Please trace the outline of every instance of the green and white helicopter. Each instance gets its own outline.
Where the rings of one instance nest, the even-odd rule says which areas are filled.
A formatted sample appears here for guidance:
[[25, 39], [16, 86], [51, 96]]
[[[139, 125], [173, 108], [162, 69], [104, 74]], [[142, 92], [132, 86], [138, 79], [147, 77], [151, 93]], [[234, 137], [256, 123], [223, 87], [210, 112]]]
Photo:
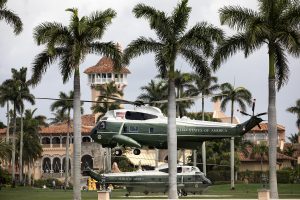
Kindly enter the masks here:
[[[119, 101], [123, 104], [126, 103], [130, 103], [136, 105], [133, 109], [124, 109], [110, 110], [103, 116], [92, 130], [91, 132], [91, 136], [95, 142], [100, 143], [104, 147], [114, 148], [116, 157], [122, 155], [122, 149], [126, 147], [133, 148], [133, 152], [136, 156], [140, 154], [140, 149], [145, 147], [150, 148], [167, 149], [167, 124], [168, 118], [164, 116], [160, 109], [155, 107], [144, 105], [144, 103], [140, 101], [132, 102], [115, 98], [110, 98]], [[196, 149], [204, 141], [216, 139], [236, 137], [240, 137], [249, 131], [254, 127], [264, 120], [259, 117], [267, 113], [254, 114], [255, 100], [252, 107], [253, 114], [251, 115], [241, 111], [242, 114], [250, 116], [250, 119], [240, 124], [235, 124], [215, 122], [208, 121], [194, 120], [184, 117], [176, 119], [176, 129], [177, 133], [178, 149]]]

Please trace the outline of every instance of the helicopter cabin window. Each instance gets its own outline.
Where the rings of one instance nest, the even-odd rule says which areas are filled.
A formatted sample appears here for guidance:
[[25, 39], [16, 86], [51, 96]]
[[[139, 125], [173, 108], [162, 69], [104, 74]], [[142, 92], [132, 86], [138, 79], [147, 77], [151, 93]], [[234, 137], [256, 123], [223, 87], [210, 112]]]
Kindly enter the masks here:
[[129, 132], [133, 132], [134, 133], [138, 132], [138, 127], [136, 126], [129, 126]]
[[125, 118], [129, 120], [143, 120], [154, 119], [158, 117], [155, 115], [150, 114], [146, 113], [137, 112], [127, 111], [125, 115]]
[[149, 129], [149, 133], [153, 133], [154, 132], [154, 128], [152, 127], [150, 128]]
[[177, 167], [177, 173], [182, 173], [182, 167]]
[[98, 129], [102, 129], [102, 130], [106, 128], [106, 122], [105, 121], [101, 121], [98, 125], [97, 127]]

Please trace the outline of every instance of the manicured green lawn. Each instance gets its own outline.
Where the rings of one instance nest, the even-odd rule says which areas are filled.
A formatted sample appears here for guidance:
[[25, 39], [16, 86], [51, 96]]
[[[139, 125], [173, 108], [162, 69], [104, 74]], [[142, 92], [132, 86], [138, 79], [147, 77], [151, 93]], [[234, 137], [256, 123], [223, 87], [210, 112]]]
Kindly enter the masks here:
[[[47, 189], [41, 189], [25, 187], [19, 187], [14, 189], [10, 188], [3, 188], [0, 191], [0, 199], [3, 200], [68, 200], [72, 199], [72, 191], [55, 190]], [[235, 190], [230, 190], [230, 185], [216, 185], [212, 186], [202, 195], [189, 195], [186, 197], [179, 197], [182, 199], [200, 199], [204, 198], [219, 199], [231, 199], [238, 198], [253, 199], [257, 199], [257, 189], [261, 188], [261, 185], [257, 184], [237, 184]], [[150, 194], [146, 196], [142, 193], [132, 193], [128, 198], [124, 197], [126, 190], [113, 190], [111, 199], [166, 199], [167, 196], [162, 194]], [[279, 187], [280, 198], [287, 199], [300, 199], [300, 184], [280, 184]], [[82, 191], [82, 200], [97, 200], [97, 191]]]

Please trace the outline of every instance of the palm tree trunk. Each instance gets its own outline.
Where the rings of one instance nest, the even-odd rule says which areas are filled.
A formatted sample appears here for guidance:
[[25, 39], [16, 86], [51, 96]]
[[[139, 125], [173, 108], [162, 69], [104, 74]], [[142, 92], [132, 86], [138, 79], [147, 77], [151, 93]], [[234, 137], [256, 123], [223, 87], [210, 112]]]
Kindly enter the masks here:
[[21, 110], [21, 114], [20, 123], [21, 121], [20, 126], [21, 126], [20, 135], [20, 150], [19, 154], [20, 152], [19, 159], [19, 183], [22, 184], [23, 180], [23, 158], [22, 160], [23, 156], [23, 110]]
[[270, 197], [273, 199], [278, 199], [277, 178], [276, 171], [277, 149], [277, 133], [276, 106], [276, 99], [275, 78], [275, 64], [274, 53], [270, 47], [269, 48], [269, 94], [268, 115], [268, 123], [269, 145], [269, 168], [270, 190]]
[[74, 154], [73, 179], [73, 185], [74, 183], [73, 192], [73, 199], [76, 200], [81, 200], [81, 192], [80, 183], [81, 175], [80, 171], [81, 165], [81, 117], [81, 112], [80, 105], [81, 107], [80, 100], [80, 81], [79, 66], [77, 66], [75, 70], [74, 77], [74, 97], [73, 106], [74, 114], [73, 112], [74, 118], [73, 116], [74, 123], [73, 127], [74, 127]]
[[[231, 169], [231, 189], [233, 190], [235, 189], [234, 178], [234, 173], [235, 175], [234, 170], [234, 137], [231, 137], [230, 143], [230, 147], [231, 153], [230, 153]], [[234, 106], [234, 102], [232, 99], [231, 104], [231, 123], [233, 123]]]
[[7, 101], [7, 123], [6, 138], [6, 142], [9, 143], [9, 132], [10, 124], [8, 123], [10, 123], [9, 108], [9, 101]]
[[31, 173], [32, 175], [31, 169], [32, 171], [31, 166], [31, 161], [29, 161], [28, 164], [28, 185], [31, 186]]
[[171, 67], [170, 65], [169, 78], [168, 103], [168, 124], [167, 128], [168, 134], [168, 154], [169, 176], [169, 185], [168, 198], [171, 199], [176, 199], [178, 198], [177, 189], [177, 144], [176, 123], [176, 107], [175, 94], [174, 73], [174, 63]]
[[[206, 145], [205, 140], [202, 144], [202, 156], [203, 168], [203, 172], [206, 176]], [[204, 97], [202, 97], [201, 99], [202, 103], [201, 101], [202, 107], [202, 120], [203, 122], [205, 117], [204, 108]]]
[[68, 188], [69, 186], [68, 180], [69, 172], [69, 143], [70, 127], [70, 110], [68, 110], [68, 126], [67, 131], [66, 146], [66, 152], [65, 167], [65, 188]]
[[13, 110], [14, 108], [13, 112], [13, 116], [14, 120], [13, 129], [12, 144], [12, 187], [15, 187], [15, 159], [16, 149], [15, 144], [16, 128], [16, 104], [14, 101]]

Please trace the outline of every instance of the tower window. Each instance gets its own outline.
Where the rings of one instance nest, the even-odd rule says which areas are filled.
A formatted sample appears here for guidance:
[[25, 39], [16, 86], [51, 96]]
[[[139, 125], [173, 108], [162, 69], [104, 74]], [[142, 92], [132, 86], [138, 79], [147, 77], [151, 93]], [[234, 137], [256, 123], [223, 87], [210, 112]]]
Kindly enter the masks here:
[[111, 72], [110, 74], [109, 72], [107, 75], [108, 78], [111, 78], [112, 76]]
[[106, 73], [102, 73], [102, 78], [106, 78]]
[[118, 78], [118, 74], [115, 74], [115, 78]]

